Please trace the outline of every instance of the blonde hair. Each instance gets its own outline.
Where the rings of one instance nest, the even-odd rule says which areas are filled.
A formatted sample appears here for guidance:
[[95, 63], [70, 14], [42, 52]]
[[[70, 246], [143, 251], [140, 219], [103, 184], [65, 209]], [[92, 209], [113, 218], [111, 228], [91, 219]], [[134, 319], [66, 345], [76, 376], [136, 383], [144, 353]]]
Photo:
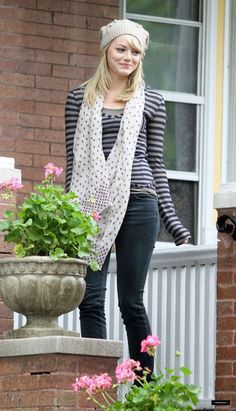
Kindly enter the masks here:
[[[84, 83], [85, 88], [84, 97], [85, 102], [92, 105], [95, 101], [97, 96], [100, 95], [104, 96], [109, 89], [111, 81], [109, 70], [107, 62], [107, 51], [112, 41], [108, 45], [102, 49], [100, 53], [100, 59], [99, 64], [94, 74], [88, 81]], [[132, 72], [128, 78], [128, 84], [126, 89], [122, 93], [119, 97], [119, 100], [125, 102], [130, 100], [134, 93], [139, 82], [143, 82], [143, 76], [142, 59], [141, 57], [138, 67]], [[140, 45], [138, 40], [134, 36], [130, 35], [125, 35], [126, 38], [129, 45], [132, 49], [136, 51], [141, 52], [141, 56], [143, 58], [143, 53]]]

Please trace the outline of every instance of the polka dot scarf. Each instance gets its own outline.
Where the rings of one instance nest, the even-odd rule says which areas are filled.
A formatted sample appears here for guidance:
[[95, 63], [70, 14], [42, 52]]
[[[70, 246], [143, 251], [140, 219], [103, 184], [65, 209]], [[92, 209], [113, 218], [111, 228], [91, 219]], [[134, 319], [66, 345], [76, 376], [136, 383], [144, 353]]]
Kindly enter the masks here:
[[137, 141], [142, 122], [142, 118], [145, 98], [143, 85], [139, 85], [136, 90], [134, 96], [126, 103], [121, 121], [120, 127], [116, 141], [106, 161], [104, 155], [102, 147], [102, 117], [101, 113], [103, 106], [103, 97], [98, 96], [94, 105], [89, 105], [84, 102], [81, 107], [77, 124], [74, 141], [74, 163], [70, 190], [74, 192], [78, 195], [78, 201], [82, 210], [86, 213], [98, 212], [101, 216], [99, 223], [100, 231], [99, 235], [95, 238], [95, 248], [98, 254], [98, 263], [101, 268], [108, 253], [117, 235], [123, 220], [126, 211], [130, 193], [130, 183], [133, 160]]

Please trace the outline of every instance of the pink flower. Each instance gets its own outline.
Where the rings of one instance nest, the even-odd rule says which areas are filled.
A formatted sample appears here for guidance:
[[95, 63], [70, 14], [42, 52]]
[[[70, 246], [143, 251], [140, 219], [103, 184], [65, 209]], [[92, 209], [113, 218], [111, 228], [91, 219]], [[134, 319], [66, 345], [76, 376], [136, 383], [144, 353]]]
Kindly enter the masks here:
[[0, 189], [5, 189], [13, 191], [17, 191], [17, 190], [22, 188], [23, 186], [20, 182], [18, 178], [16, 177], [12, 177], [11, 179], [5, 182], [1, 183], [0, 184]]
[[156, 348], [161, 344], [161, 342], [157, 336], [153, 336], [149, 335], [146, 339], [141, 342], [141, 352], [146, 352], [150, 355], [153, 356], [155, 353]]
[[108, 389], [112, 387], [112, 380], [110, 376], [106, 373], [103, 373], [99, 375], [95, 375], [91, 377], [85, 376], [79, 377], [81, 378], [76, 378], [76, 380], [74, 384], [72, 384], [73, 390], [73, 391], [84, 390], [90, 395], [94, 394], [103, 390], [104, 390]]
[[128, 359], [123, 363], [117, 366], [115, 372], [118, 384], [123, 383], [134, 382], [137, 377], [137, 376], [134, 371], [135, 370], [141, 370], [140, 363], [139, 361], [131, 360], [133, 359]]
[[92, 215], [93, 219], [97, 222], [100, 221], [101, 217], [100, 214], [95, 211], [93, 211]]
[[112, 380], [110, 376], [106, 373], [102, 373], [101, 375], [97, 376], [95, 375], [93, 379], [94, 379], [94, 387], [95, 385], [97, 389], [102, 390], [108, 389], [112, 387]]
[[61, 175], [63, 171], [63, 168], [61, 167], [56, 167], [53, 163], [49, 163], [44, 167], [45, 171], [45, 178], [46, 178], [50, 175], [56, 175], [57, 177]]

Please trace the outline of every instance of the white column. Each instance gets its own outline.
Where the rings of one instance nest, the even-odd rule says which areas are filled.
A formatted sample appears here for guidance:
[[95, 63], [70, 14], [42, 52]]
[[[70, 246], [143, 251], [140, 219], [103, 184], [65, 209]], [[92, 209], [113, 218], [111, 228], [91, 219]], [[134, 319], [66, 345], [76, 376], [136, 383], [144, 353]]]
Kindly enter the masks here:
[[21, 170], [19, 169], [15, 169], [15, 160], [14, 158], [6, 157], [0, 157], [0, 182], [6, 181], [12, 178], [13, 177], [17, 177], [21, 183]]

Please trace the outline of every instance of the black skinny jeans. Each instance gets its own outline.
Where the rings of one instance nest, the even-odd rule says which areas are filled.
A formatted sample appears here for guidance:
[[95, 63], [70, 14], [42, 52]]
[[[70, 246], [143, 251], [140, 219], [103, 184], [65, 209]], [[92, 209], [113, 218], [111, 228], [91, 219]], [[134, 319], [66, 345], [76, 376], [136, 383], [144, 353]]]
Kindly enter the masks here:
[[[153, 197], [149, 195], [137, 194], [131, 195], [123, 222], [116, 239], [117, 278], [118, 300], [123, 321], [125, 325], [128, 339], [130, 358], [141, 361], [141, 367], [147, 367], [153, 370], [153, 359], [146, 354], [140, 352], [141, 345], [141, 341], [147, 337], [151, 332], [150, 326], [146, 311], [143, 302], [143, 293], [149, 265], [153, 250], [160, 228], [160, 223], [157, 200]], [[88, 268], [86, 279], [86, 291], [84, 299], [80, 305], [81, 333], [82, 337], [106, 339], [105, 299], [107, 274], [110, 256], [110, 252], [101, 270], [101, 271], [94, 272]]]

